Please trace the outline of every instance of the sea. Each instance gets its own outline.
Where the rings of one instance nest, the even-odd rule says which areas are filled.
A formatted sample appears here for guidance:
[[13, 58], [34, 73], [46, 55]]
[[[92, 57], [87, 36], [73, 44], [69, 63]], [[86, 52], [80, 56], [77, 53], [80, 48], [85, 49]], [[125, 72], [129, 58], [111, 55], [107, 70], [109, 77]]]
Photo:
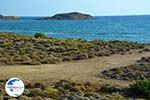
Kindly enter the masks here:
[[141, 15], [137, 16], [97, 16], [93, 18], [95, 19], [89, 20], [34, 20], [41, 17], [21, 17], [21, 20], [0, 20], [0, 31], [3, 32], [14, 32], [18, 34], [30, 35], [34, 35], [37, 32], [41, 32], [45, 34], [46, 36], [58, 38], [73, 38], [77, 39], [96, 40], [121, 40], [137, 42], [144, 43], [150, 43], [150, 15]]

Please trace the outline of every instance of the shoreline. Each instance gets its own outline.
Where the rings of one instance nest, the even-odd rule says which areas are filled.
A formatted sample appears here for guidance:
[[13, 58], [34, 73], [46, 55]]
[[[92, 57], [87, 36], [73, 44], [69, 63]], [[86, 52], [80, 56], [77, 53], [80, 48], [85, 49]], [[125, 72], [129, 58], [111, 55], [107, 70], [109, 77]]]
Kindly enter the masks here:
[[[64, 33], [59, 33], [55, 32], [57, 33], [52, 32], [39, 32], [44, 34], [46, 35], [46, 37], [58, 39], [61, 39], [65, 40], [70, 39], [81, 40], [92, 41], [96, 40], [101, 41], [120, 41], [133, 42], [143, 44], [148, 44], [149, 46], [150, 42], [150, 41], [138, 41], [134, 40], [136, 41], [132, 40], [120, 39], [91, 39], [85, 38], [71, 37], [60, 37], [54, 36], [52, 35], [59, 34], [66, 34]], [[33, 31], [27, 32], [23, 32], [17, 31], [19, 32], [15, 31], [14, 32], [12, 31], [5, 31], [1, 30], [3, 31], [0, 30], [0, 33], [12, 33], [20, 35], [28, 36], [32, 36], [33, 37], [35, 33], [37, 33], [40, 31]], [[27, 34], [29, 33], [32, 35]]]

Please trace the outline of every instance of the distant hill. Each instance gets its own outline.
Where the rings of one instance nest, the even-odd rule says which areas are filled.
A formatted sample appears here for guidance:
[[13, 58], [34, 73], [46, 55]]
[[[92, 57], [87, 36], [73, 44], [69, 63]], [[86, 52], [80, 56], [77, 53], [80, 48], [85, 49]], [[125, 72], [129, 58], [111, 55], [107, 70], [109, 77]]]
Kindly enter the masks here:
[[0, 20], [19, 20], [20, 18], [21, 17], [11, 16], [6, 16], [0, 15]]
[[91, 19], [94, 17], [88, 14], [84, 14], [76, 12], [72, 12], [70, 13], [65, 13], [57, 14], [51, 17], [46, 17], [38, 19], [39, 20], [82, 20]]

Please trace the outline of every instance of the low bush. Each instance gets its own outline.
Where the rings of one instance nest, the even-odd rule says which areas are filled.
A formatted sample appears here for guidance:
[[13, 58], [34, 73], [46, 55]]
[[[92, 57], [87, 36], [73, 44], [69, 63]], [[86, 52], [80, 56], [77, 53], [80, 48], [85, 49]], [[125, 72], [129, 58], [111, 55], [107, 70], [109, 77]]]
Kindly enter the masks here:
[[39, 33], [35, 33], [34, 37], [37, 38], [45, 38], [46, 37], [43, 33], [37, 32]]
[[30, 92], [29, 97], [34, 97], [38, 96], [43, 92], [42, 89], [38, 88], [32, 88], [34, 89], [30, 89]]
[[45, 94], [47, 94], [47, 96], [52, 98], [56, 100], [56, 99], [58, 96], [59, 91], [56, 89], [52, 87], [49, 87], [45, 88]]
[[143, 81], [138, 81], [134, 84], [130, 86], [129, 91], [130, 94], [135, 96], [142, 97], [150, 99], [150, 80], [147, 80]]
[[119, 91], [120, 91], [122, 90], [118, 87], [107, 85], [105, 85], [103, 86], [97, 91], [107, 93], [111, 93]]

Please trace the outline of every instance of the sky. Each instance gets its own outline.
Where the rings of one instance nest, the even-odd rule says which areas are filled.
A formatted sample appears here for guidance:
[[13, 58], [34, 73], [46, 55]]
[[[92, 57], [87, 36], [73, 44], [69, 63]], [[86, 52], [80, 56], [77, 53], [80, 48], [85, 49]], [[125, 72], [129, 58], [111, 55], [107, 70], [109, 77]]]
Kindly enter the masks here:
[[98, 16], [117, 15], [150, 15], [150, 0], [0, 0], [0, 14], [4, 15], [13, 16], [51, 16], [58, 13], [74, 12], [78, 12], [90, 14], [94, 16]]

